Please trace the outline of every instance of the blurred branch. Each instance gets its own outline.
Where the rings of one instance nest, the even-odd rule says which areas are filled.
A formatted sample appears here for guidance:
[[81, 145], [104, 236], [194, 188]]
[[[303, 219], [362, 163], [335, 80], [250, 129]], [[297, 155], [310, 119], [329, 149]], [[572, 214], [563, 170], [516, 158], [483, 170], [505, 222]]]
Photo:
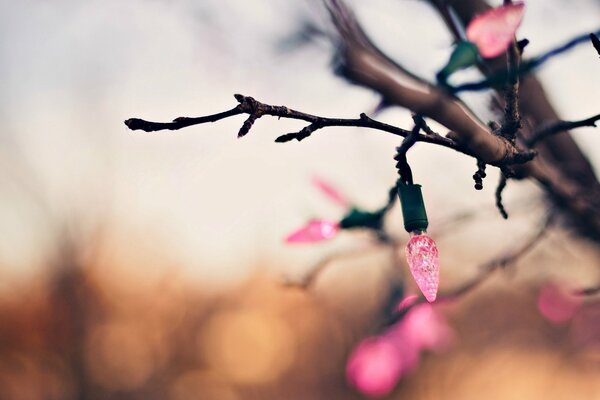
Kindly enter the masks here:
[[537, 231], [521, 244], [510, 251], [493, 260], [490, 261], [480, 267], [482, 273], [469, 282], [440, 296], [440, 301], [448, 301], [453, 300], [469, 292], [478, 286], [487, 279], [489, 275], [498, 269], [504, 268], [517, 262], [521, 258], [532, 250], [544, 237], [548, 231], [549, 227], [554, 223], [555, 217], [554, 213], [550, 211]]
[[[537, 148], [539, 155], [535, 160], [520, 167], [514, 168], [514, 175], [518, 178], [530, 177], [538, 181], [555, 204], [559, 205], [571, 217], [579, 232], [595, 240], [600, 242], [600, 186], [590, 162], [565, 128], [548, 136]], [[561, 120], [549, 101], [542, 86], [532, 72], [522, 77], [519, 83], [519, 100], [520, 116], [527, 126], [540, 126], [550, 121]], [[456, 21], [449, 17], [450, 13], [457, 16], [463, 26], [467, 26], [473, 17], [492, 8], [483, 0], [430, 0], [431, 5], [436, 8], [458, 41], [460, 29], [455, 28]], [[508, 61], [506, 57], [499, 57], [492, 60], [487, 60], [478, 66], [488, 79], [497, 78], [500, 86], [507, 78], [506, 66]], [[544, 54], [525, 66], [520, 66], [520, 70], [536, 66], [584, 41], [588, 35], [576, 38]], [[521, 129], [518, 136], [524, 137], [523, 141], [518, 140], [524, 147], [531, 136], [530, 129]], [[507, 108], [506, 102], [500, 98], [500, 106]], [[490, 82], [486, 82], [485, 86], [490, 87]], [[493, 87], [499, 92], [499, 87]]]
[[374, 90], [382, 95], [385, 103], [404, 107], [418, 114], [434, 119], [452, 131], [448, 136], [478, 159], [493, 165], [503, 164], [504, 160], [514, 158], [516, 154], [524, 154], [521, 150], [505, 139], [492, 133], [487, 126], [480, 121], [464, 103], [435, 86], [423, 81], [407, 71], [384, 54], [367, 36], [351, 11], [342, 0], [324, 0], [338, 35], [336, 54], [338, 65], [337, 72], [351, 82]]
[[504, 173], [505, 172], [501, 172], [500, 178], [495, 193], [496, 202], [496, 206], [503, 218], [506, 219], [508, 218], [508, 214], [503, 204], [502, 197], [503, 190], [504, 190], [507, 184], [507, 179]]
[[503, 136], [514, 143], [516, 139], [516, 135], [521, 127], [521, 118], [519, 108], [519, 77], [518, 72], [521, 60], [521, 53], [523, 48], [518, 45], [515, 38], [507, 51], [507, 65], [508, 77], [506, 87], [504, 94], [505, 104], [505, 119], [500, 132]]
[[600, 113], [589, 118], [575, 121], [556, 121], [532, 133], [530, 137], [526, 141], [528, 147], [533, 147], [540, 141], [566, 130], [569, 130], [581, 127], [596, 127], [596, 122], [600, 120]]
[[[550, 210], [538, 230], [520, 245], [506, 253], [480, 266], [481, 271], [477, 276], [466, 283], [456, 288], [446, 292], [441, 293], [435, 303], [440, 303], [453, 301], [465, 295], [481, 285], [484, 282], [497, 270], [514, 264], [533, 249], [544, 237], [556, 219], [554, 213]], [[419, 296], [419, 300], [397, 313], [392, 315], [390, 319], [386, 321], [386, 325], [390, 325], [401, 319], [411, 307], [427, 302], [423, 296]]]
[[582, 289], [576, 290], [574, 294], [576, 295], [583, 296], [592, 296], [597, 294], [600, 293], [600, 286], [596, 286], [598, 287], [593, 287]]
[[[492, 88], [508, 80], [514, 80], [519, 77], [530, 73], [537, 68], [554, 57], [560, 55], [576, 46], [585, 42], [589, 39], [589, 34], [582, 34], [544, 53], [537, 57], [524, 61], [519, 68], [506, 70], [502, 70], [493, 74], [489, 74], [487, 78], [476, 82], [470, 82], [456, 86], [450, 86], [451, 93], [456, 93], [468, 91], [479, 91]], [[596, 33], [600, 34], [600, 30]]]
[[596, 52], [600, 55], [600, 40], [596, 34], [592, 33], [590, 33], [590, 39], [594, 48], [595, 48]]

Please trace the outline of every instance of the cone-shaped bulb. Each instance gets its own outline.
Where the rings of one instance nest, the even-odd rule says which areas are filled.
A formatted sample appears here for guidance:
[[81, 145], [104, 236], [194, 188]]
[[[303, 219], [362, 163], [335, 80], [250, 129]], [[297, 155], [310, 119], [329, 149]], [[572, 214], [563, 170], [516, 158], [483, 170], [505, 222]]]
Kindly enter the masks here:
[[340, 228], [339, 223], [331, 221], [318, 219], [312, 219], [302, 227], [294, 231], [285, 238], [285, 242], [291, 244], [310, 243], [314, 243], [330, 239], [334, 237], [339, 232]]
[[435, 301], [439, 284], [439, 263], [438, 250], [434, 241], [423, 231], [415, 231], [411, 233], [411, 237], [406, 246], [406, 257], [411, 272], [419, 288], [429, 303]]
[[513, 40], [516, 32], [523, 18], [525, 5], [522, 3], [513, 3], [489, 10], [484, 13], [473, 18], [468, 27], [466, 33], [468, 40], [476, 45], [482, 57], [487, 58], [491, 58], [496, 57], [504, 53]]

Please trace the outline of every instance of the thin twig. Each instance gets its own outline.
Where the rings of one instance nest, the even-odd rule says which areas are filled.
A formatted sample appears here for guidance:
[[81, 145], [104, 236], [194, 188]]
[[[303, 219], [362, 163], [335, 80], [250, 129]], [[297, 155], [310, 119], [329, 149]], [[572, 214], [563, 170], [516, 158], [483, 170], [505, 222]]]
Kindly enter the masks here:
[[502, 194], [507, 184], [507, 178], [503, 171], [501, 172], [499, 181], [495, 193], [496, 202], [496, 206], [500, 213], [504, 219], [508, 219], [508, 215], [506, 210], [503, 204], [502, 198]]
[[[176, 130], [195, 125], [216, 121], [241, 114], [248, 114], [249, 118], [244, 123], [238, 134], [238, 137], [245, 136], [249, 131], [257, 119], [265, 115], [305, 121], [311, 123], [299, 131], [282, 135], [276, 138], [275, 142], [287, 142], [295, 139], [299, 141], [308, 137], [317, 130], [328, 127], [361, 127], [385, 132], [402, 137], [409, 135], [410, 131], [372, 119], [363, 113], [357, 118], [351, 119], [322, 117], [294, 110], [284, 106], [273, 106], [258, 101], [251, 97], [238, 94], [234, 95], [240, 104], [232, 109], [224, 112], [202, 117], [179, 117], [169, 123], [147, 121], [136, 118], [129, 119], [124, 122], [130, 129], [150, 132], [164, 130]], [[429, 134], [419, 134], [414, 137], [415, 141], [428, 143], [446, 147], [470, 156], [476, 157], [473, 151], [448, 138], [429, 130]], [[515, 151], [507, 152], [506, 157], [490, 164], [496, 166], [500, 166], [526, 163], [535, 157], [535, 153], [529, 150]]]
[[590, 33], [590, 39], [591, 41], [593, 46], [598, 54], [599, 56], [600, 54], [600, 40], [596, 34], [592, 33]]
[[600, 113], [585, 119], [574, 121], [557, 121], [549, 124], [534, 132], [526, 142], [530, 148], [535, 146], [538, 142], [547, 138], [548, 137], [561, 132], [581, 127], [596, 127], [596, 122], [600, 120]]
[[598, 287], [592, 287], [583, 289], [579, 289], [575, 291], [574, 292], [575, 295], [580, 296], [592, 296], [597, 294], [600, 293], [600, 286], [596, 286]]
[[397, 162], [396, 167], [400, 180], [411, 185], [413, 182], [412, 172], [407, 160], [407, 152], [416, 142], [420, 131], [424, 123], [422, 116], [418, 115], [414, 115], [413, 117], [415, 124], [409, 135], [407, 135], [400, 145], [396, 149], [396, 154], [393, 159]]
[[[451, 92], [455, 94], [460, 92], [471, 91], [477, 91], [486, 90], [500, 84], [508, 79], [512, 79], [511, 75], [524, 76], [554, 57], [567, 51], [582, 43], [587, 42], [590, 38], [589, 34], [582, 34], [544, 53], [537, 57], [524, 61], [516, 71], [502, 71], [492, 75], [484, 80], [462, 84], [458, 86], [450, 87]], [[600, 30], [594, 34], [600, 35]]]
[[232, 109], [224, 112], [201, 117], [179, 117], [168, 123], [154, 122], [147, 121], [142, 119], [134, 118], [129, 119], [124, 122], [127, 127], [132, 130], [141, 130], [146, 132], [150, 132], [164, 130], [176, 130], [195, 125], [211, 122], [215, 122], [222, 119], [241, 114], [243, 113], [239, 105]]

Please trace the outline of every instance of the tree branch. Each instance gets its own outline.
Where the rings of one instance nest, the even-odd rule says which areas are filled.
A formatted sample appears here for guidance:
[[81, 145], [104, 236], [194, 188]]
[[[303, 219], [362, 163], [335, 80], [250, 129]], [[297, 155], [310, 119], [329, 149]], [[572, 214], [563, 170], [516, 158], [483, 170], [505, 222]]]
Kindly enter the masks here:
[[575, 121], [558, 121], [551, 123], [532, 133], [530, 137], [526, 141], [528, 147], [534, 147], [539, 142], [553, 135], [569, 130], [581, 127], [596, 127], [596, 122], [600, 120], [600, 113], [589, 118]]
[[[519, 178], [531, 177], [539, 182], [554, 202], [566, 211], [575, 223], [580, 233], [600, 242], [600, 186], [590, 162], [565, 129], [549, 136], [535, 149], [539, 151], [539, 156], [533, 161], [515, 169], [515, 175]], [[522, 118], [535, 127], [550, 121], [555, 121], [560, 119], [547, 97], [542, 86], [533, 73], [521, 78], [519, 104]], [[452, 26], [454, 22], [448, 18], [448, 6], [459, 18], [465, 27], [474, 16], [491, 8], [484, 0], [429, 0], [440, 13], [453, 32], [458, 30]], [[497, 76], [497, 71], [505, 71], [507, 62], [505, 57], [500, 57], [479, 66], [482, 71], [488, 78]], [[582, 37], [578, 37], [538, 57], [532, 65], [535, 66], [583, 41]], [[526, 139], [530, 137], [531, 132], [527, 129], [523, 129], [519, 132]]]
[[504, 93], [505, 105], [505, 118], [500, 133], [506, 138], [514, 143], [516, 139], [516, 135], [521, 127], [521, 118], [519, 108], [519, 76], [517, 72], [519, 68], [521, 56], [521, 51], [515, 39], [507, 51], [507, 65], [508, 77], [506, 87]]
[[[352, 119], [321, 117], [294, 110], [284, 106], [273, 106], [258, 101], [251, 97], [237, 94], [234, 96], [241, 104], [227, 111], [202, 117], [179, 117], [169, 123], [153, 122], [135, 118], [129, 119], [124, 122], [130, 129], [150, 132], [162, 130], [176, 130], [195, 125], [216, 121], [241, 114], [249, 114], [248, 118], [244, 123], [237, 136], [242, 137], [247, 134], [257, 119], [265, 115], [305, 121], [311, 123], [299, 131], [282, 135], [276, 138], [275, 142], [287, 142], [295, 139], [300, 141], [308, 137], [317, 130], [328, 127], [361, 127], [385, 132], [402, 137], [406, 137], [412, 132], [407, 130], [372, 119], [363, 113], [358, 118]], [[412, 140], [443, 146], [473, 157], [478, 157], [470, 149], [448, 138], [442, 136], [428, 129], [426, 134], [416, 134]], [[501, 166], [526, 163], [534, 157], [535, 153], [529, 150], [519, 151], [515, 149], [502, 159], [495, 162], [490, 162], [490, 165]]]
[[434, 119], [452, 131], [448, 136], [480, 160], [493, 165], [503, 164], [503, 160], [514, 158], [515, 154], [523, 152], [501, 136], [495, 135], [457, 98], [411, 74], [396, 63], [375, 46], [365, 33], [351, 11], [342, 0], [324, 0], [338, 34], [337, 53], [338, 73], [353, 83], [372, 89], [381, 94], [387, 104], [396, 105], [406, 108], [418, 114]]
[[176, 130], [195, 125], [211, 122], [216, 122], [216, 121], [243, 113], [239, 106], [237, 106], [230, 110], [223, 112], [202, 117], [179, 117], [168, 123], [154, 122], [147, 121], [142, 119], [134, 118], [129, 119], [124, 122], [127, 127], [132, 130], [141, 130], [146, 132], [150, 132], [164, 130]]

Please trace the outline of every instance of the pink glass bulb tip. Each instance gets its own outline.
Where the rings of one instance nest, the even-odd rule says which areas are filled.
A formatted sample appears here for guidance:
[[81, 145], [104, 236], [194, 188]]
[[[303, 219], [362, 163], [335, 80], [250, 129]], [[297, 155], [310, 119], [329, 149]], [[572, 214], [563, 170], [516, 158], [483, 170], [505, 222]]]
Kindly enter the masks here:
[[314, 186], [330, 200], [340, 206], [346, 208], [350, 207], [350, 201], [336, 188], [318, 176], [313, 176], [312, 181], [313, 186]]
[[333, 238], [338, 232], [340, 228], [338, 223], [331, 221], [317, 219], [313, 219], [300, 228], [294, 231], [285, 238], [285, 242], [294, 244], [305, 243], [315, 243]]
[[505, 51], [513, 40], [517, 29], [521, 23], [524, 12], [524, 3], [514, 3], [489, 10], [475, 17], [468, 26], [466, 32], [467, 39], [476, 45], [482, 57], [487, 58], [497, 57]]
[[435, 301], [439, 284], [439, 263], [438, 250], [434, 241], [427, 235], [422, 233], [412, 234], [412, 236], [406, 246], [406, 257], [411, 272], [419, 288], [429, 303]]

